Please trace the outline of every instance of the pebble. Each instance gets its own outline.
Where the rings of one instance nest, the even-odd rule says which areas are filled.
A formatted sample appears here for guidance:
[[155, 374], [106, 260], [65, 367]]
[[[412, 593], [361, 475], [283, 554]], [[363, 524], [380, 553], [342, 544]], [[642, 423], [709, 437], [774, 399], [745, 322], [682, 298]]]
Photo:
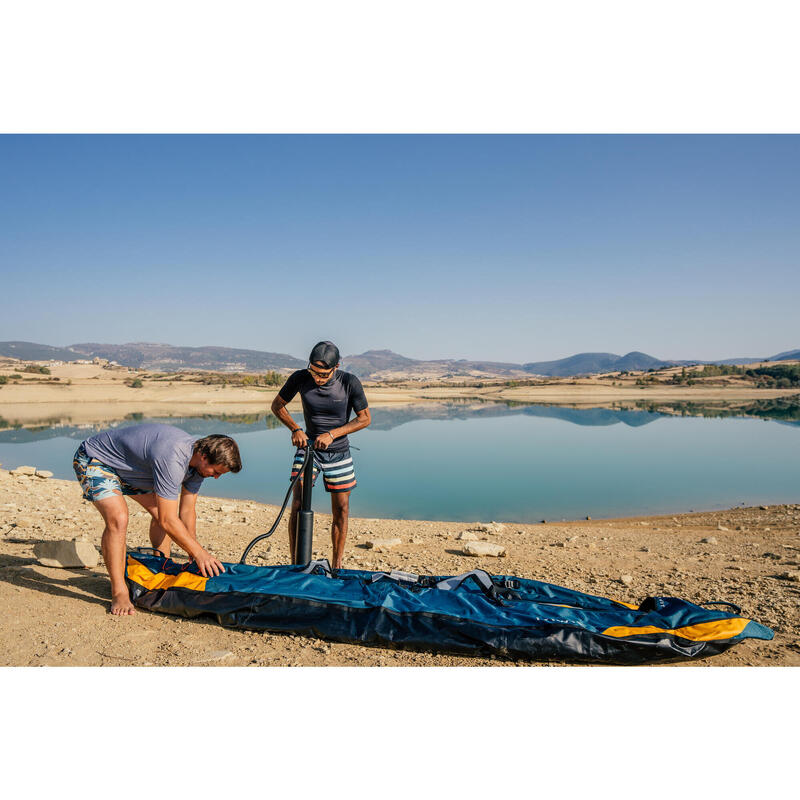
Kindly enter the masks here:
[[506, 548], [498, 544], [486, 542], [477, 541], [475, 542], [468, 542], [463, 546], [462, 551], [463, 555], [476, 556], [501, 557], [505, 557], [506, 553]]
[[709, 537], [705, 537], [700, 540], [701, 543], [713, 544], [717, 544], [719, 542], [718, 541], [715, 537], [711, 536]]
[[17, 528], [30, 528], [34, 526], [34, 521], [28, 517], [23, 516], [17, 518], [15, 523]]
[[468, 530], [464, 530], [459, 533], [456, 538], [457, 540], [466, 541], [478, 541], [478, 536], [474, 531]]
[[721, 525], [717, 525], [717, 530], [722, 531], [726, 531], [730, 530], [728, 528]]
[[620, 576], [619, 581], [626, 586], [630, 586], [633, 581], [633, 576], [626, 574]]
[[794, 582], [800, 582], [800, 570], [792, 570], [780, 574], [778, 577], [782, 579], [787, 580]]
[[41, 470], [37, 469], [35, 473], [37, 477], [46, 479], [47, 478], [52, 478], [54, 473], [50, 471], [46, 470]]
[[215, 661], [220, 661], [233, 656], [233, 652], [229, 650], [219, 650], [217, 651], [213, 651], [203, 658], [195, 660], [193, 663], [203, 663]]
[[392, 538], [378, 538], [368, 539], [365, 543], [367, 547], [378, 553], [387, 552], [391, 550], [402, 543], [402, 540], [398, 537], [394, 537]]

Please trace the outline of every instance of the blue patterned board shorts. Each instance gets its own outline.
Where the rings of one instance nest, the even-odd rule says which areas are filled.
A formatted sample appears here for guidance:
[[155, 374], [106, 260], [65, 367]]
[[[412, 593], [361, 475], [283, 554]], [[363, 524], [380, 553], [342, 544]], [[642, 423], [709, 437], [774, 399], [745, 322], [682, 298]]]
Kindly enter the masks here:
[[[318, 451], [314, 450], [313, 455], [314, 462], [312, 486], [316, 481], [319, 470], [323, 472], [324, 485], [327, 492], [333, 493], [350, 492], [356, 487], [356, 478], [351, 454], [349, 449], [337, 452]], [[302, 468], [305, 457], [305, 448], [297, 449], [293, 462], [290, 480], [294, 478]]]
[[148, 494], [148, 490], [135, 488], [124, 482], [115, 471], [98, 460], [87, 455], [83, 442], [74, 455], [73, 466], [76, 476], [82, 488], [84, 498], [94, 502], [115, 496]]

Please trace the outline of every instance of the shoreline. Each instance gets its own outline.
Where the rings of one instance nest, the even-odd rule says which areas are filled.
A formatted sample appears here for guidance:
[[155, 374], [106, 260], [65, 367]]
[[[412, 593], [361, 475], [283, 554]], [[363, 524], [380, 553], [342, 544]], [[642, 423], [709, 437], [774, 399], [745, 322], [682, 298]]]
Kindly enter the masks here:
[[[475, 558], [462, 554], [458, 533], [473, 526], [468, 522], [352, 517], [344, 566], [370, 570], [400, 569], [425, 574], [457, 574], [479, 567], [494, 574], [519, 575], [630, 602], [641, 602], [646, 596], [675, 595], [696, 602], [727, 600], [741, 605], [743, 612], [775, 630], [773, 642], [746, 641], [721, 655], [696, 662], [676, 662], [673, 666], [800, 666], [800, 503], [665, 515], [560, 521], [543, 524], [503, 523], [477, 535], [506, 548], [505, 558]], [[454, 656], [344, 644], [305, 637], [224, 629], [206, 619], [188, 620], [140, 611], [132, 617], [121, 619], [108, 614], [110, 588], [104, 566], [78, 570], [41, 567], [32, 554], [35, 542], [82, 537], [99, 546], [102, 523], [94, 508], [81, 499], [76, 481], [11, 475], [0, 468], [0, 597], [7, 611], [0, 620], [4, 665], [156, 665], [321, 666], [325, 665], [416, 666], [540, 666], [565, 664]], [[250, 539], [268, 528], [278, 511], [278, 505], [200, 495], [198, 502], [198, 539], [224, 562], [236, 562]], [[284, 517], [274, 536], [257, 547], [249, 564], [288, 563], [288, 536]], [[130, 500], [129, 548], [148, 545], [148, 515]], [[329, 557], [330, 514], [317, 513], [313, 558]], [[366, 547], [368, 538], [399, 538], [401, 543], [385, 554]]]
[[[127, 384], [137, 373], [125, 370], [108, 370], [98, 366], [72, 366], [52, 367], [52, 376], [26, 377], [0, 385], [0, 417], [6, 425], [28, 425], [65, 419], [78, 424], [114, 421], [136, 414], [167, 417], [267, 413], [278, 387], [203, 384], [182, 379], [177, 373], [174, 380], [147, 381], [138, 389]], [[683, 385], [657, 385], [637, 386], [631, 379], [623, 385], [612, 385], [598, 378], [556, 379], [538, 385], [512, 387], [502, 384], [461, 387], [431, 387], [367, 385], [365, 389], [371, 407], [376, 408], [442, 402], [485, 402], [559, 405], [577, 408], [615, 407], [632, 408], [639, 404], [723, 403], [742, 404], [800, 395], [798, 387], [781, 389], [754, 388], [745, 384], [722, 385], [711, 382]], [[292, 414], [301, 407], [297, 399], [290, 404]], [[7, 366], [1, 372], [11, 374]]]

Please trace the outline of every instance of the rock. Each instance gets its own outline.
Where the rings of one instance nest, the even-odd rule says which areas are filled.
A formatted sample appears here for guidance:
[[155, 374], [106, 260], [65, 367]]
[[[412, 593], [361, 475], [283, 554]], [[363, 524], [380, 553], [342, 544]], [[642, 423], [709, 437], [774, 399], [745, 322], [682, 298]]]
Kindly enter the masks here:
[[718, 541], [715, 537], [711, 536], [709, 537], [705, 537], [700, 540], [701, 543], [716, 544], [718, 543]]
[[52, 478], [54, 473], [50, 471], [46, 470], [42, 470], [36, 469], [35, 474], [37, 477], [44, 478]]
[[717, 525], [717, 530], [722, 531], [726, 531], [730, 530], [728, 528], [721, 525]]
[[414, 536], [410, 538], [410, 543], [413, 544], [423, 544], [425, 540], [420, 537]]
[[626, 574], [620, 576], [619, 581], [626, 586], [630, 586], [633, 581], [633, 576]]
[[34, 547], [34, 555], [43, 566], [65, 568], [90, 568], [96, 566], [98, 562], [98, 550], [94, 545], [82, 538], [70, 541], [50, 541], [37, 543]]
[[456, 538], [463, 541], [477, 541], [478, 537], [476, 533], [470, 530], [464, 530], [458, 534]]
[[17, 518], [15, 522], [16, 527], [21, 528], [32, 528], [35, 524], [34, 520], [28, 517], [23, 516]]
[[776, 560], [780, 560], [782, 558], [779, 554], [772, 552], [763, 552], [762, 557]]
[[226, 513], [232, 513], [236, 510], [234, 505], [223, 504], [217, 507], [217, 510]]
[[224, 660], [234, 655], [233, 651], [225, 650], [219, 650], [217, 651], [213, 651], [206, 656], [193, 662], [197, 664]]
[[592, 519], [591, 517], [587, 515], [585, 518], [587, 521]]
[[640, 548], [640, 552], [650, 552], [650, 548], [648, 546], [644, 546]]
[[769, 507], [765, 505], [761, 505], [759, 508], [761, 509], [759, 510], [769, 510]]
[[500, 545], [487, 542], [476, 541], [474, 542], [468, 542], [463, 546], [462, 551], [463, 555], [476, 556], [503, 557], [506, 555], [506, 548]]
[[402, 540], [398, 537], [394, 537], [392, 538], [380, 538], [368, 539], [365, 543], [367, 547], [378, 553], [391, 551], [395, 547], [401, 544]]
[[15, 475], [28, 475], [32, 476], [36, 474], [36, 468], [31, 466], [20, 466], [10, 471], [10, 474]]
[[492, 532], [499, 533], [505, 530], [505, 525], [496, 521], [492, 521], [490, 527]]
[[559, 542], [551, 543], [551, 546], [554, 547], [562, 547], [562, 548], [566, 546], [564, 542], [562, 541]]
[[794, 570], [783, 573], [781, 573], [778, 577], [782, 579], [787, 580], [794, 582], [800, 582], [800, 571]]

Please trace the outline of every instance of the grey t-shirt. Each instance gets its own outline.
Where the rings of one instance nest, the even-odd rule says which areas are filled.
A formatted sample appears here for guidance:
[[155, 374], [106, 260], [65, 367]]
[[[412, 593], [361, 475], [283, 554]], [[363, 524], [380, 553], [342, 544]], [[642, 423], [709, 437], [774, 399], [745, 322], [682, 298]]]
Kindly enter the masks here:
[[165, 499], [178, 500], [182, 486], [192, 494], [198, 493], [203, 477], [189, 466], [196, 438], [173, 426], [161, 424], [144, 424], [102, 432], [89, 438], [83, 443], [87, 454], [113, 469], [123, 481], [135, 488], [148, 490]]

